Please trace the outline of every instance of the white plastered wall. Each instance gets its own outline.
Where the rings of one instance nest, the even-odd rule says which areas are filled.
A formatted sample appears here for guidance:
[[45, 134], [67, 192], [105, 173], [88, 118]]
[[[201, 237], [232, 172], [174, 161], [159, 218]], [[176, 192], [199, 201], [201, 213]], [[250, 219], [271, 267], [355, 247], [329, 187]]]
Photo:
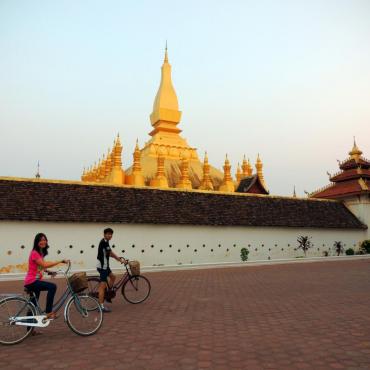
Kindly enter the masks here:
[[[308, 257], [323, 256], [324, 251], [328, 251], [330, 256], [335, 254], [333, 246], [334, 241], [342, 241], [345, 249], [350, 248], [357, 249], [367, 234], [367, 230], [293, 228], [197, 226], [160, 225], [97, 224], [88, 223], [67, 223], [15, 222], [1, 221], [0, 226], [0, 271], [4, 274], [22, 272], [27, 266], [28, 256], [31, 249], [34, 237], [39, 231], [46, 234], [49, 240], [50, 247], [48, 259], [52, 260], [65, 258], [72, 259], [74, 270], [95, 270], [97, 247], [102, 237], [103, 228], [111, 227], [115, 230], [111, 244], [115, 246], [114, 250], [116, 254], [140, 261], [142, 266], [152, 267], [159, 266], [165, 266], [198, 265], [212, 263], [220, 264], [241, 262], [240, 251], [243, 247], [250, 249], [249, 260], [251, 261], [300, 257], [304, 253], [300, 250], [295, 250], [298, 244], [297, 237], [304, 235], [310, 236], [313, 246], [307, 253]], [[118, 267], [118, 263], [112, 260], [111, 267]]]
[[349, 209], [358, 219], [369, 227], [367, 230], [365, 239], [370, 239], [370, 195], [368, 194], [363, 194], [363, 195], [352, 197], [349, 198], [344, 201], [345, 204]]

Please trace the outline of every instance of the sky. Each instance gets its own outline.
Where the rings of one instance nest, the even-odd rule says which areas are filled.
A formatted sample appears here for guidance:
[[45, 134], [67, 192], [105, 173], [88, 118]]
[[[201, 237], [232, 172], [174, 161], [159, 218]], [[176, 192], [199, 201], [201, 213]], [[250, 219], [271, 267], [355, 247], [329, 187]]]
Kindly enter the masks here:
[[263, 162], [266, 183], [272, 195], [292, 195], [294, 185], [299, 197], [329, 183], [327, 172], [334, 173], [339, 170], [337, 160], [344, 160], [353, 146], [353, 136], [366, 157], [370, 157], [370, 0], [328, 0], [192, 1], [181, 2], [169, 1], [42, 1], [0, 0], [0, 176], [35, 177], [38, 160], [42, 178], [78, 180], [84, 167], [91, 165], [106, 152], [119, 131], [123, 147], [123, 166], [130, 167], [136, 138], [141, 146], [148, 140], [151, 127], [149, 118], [159, 84], [165, 44], [167, 39], [173, 82], [178, 97], [182, 118], [179, 127], [190, 146], [197, 148], [200, 158], [207, 150], [210, 164], [221, 169], [227, 152], [235, 175], [237, 162], [241, 162], [244, 154], [255, 164], [258, 152]]

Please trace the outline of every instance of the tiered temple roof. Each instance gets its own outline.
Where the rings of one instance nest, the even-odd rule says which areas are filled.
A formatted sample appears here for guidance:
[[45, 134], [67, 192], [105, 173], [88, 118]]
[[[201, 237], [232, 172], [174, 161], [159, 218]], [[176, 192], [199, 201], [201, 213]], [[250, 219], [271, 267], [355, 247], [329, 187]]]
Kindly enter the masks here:
[[355, 141], [352, 149], [349, 153], [350, 157], [339, 164], [340, 171], [330, 177], [331, 184], [310, 194], [310, 197], [314, 198], [318, 198], [341, 199], [349, 196], [365, 194], [370, 194], [370, 161], [362, 156], [362, 151], [357, 146]]

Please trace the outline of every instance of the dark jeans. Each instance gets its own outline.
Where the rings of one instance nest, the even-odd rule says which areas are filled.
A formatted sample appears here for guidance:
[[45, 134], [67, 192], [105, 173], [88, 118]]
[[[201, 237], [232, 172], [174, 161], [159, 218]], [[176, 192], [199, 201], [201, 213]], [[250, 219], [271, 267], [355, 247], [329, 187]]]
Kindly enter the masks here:
[[[40, 294], [41, 291], [47, 291], [46, 311], [44, 312], [48, 313], [52, 312], [54, 297], [56, 292], [57, 286], [53, 283], [37, 280], [31, 284], [26, 285], [25, 287], [29, 290], [34, 292], [38, 301]], [[32, 303], [36, 305], [35, 299], [33, 298], [31, 299]]]

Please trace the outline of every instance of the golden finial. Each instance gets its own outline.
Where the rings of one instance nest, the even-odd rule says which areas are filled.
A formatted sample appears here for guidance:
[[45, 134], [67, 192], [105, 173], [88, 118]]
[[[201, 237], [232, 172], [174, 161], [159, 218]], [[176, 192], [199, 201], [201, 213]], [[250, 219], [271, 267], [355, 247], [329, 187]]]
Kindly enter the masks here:
[[165, 50], [165, 55], [164, 62], [167, 63], [168, 63], [168, 50], [167, 45], [167, 41], [166, 39]]
[[206, 150], [205, 152], [204, 159], [204, 163], [208, 163], [208, 155]]
[[349, 154], [351, 156], [351, 160], [352, 159], [358, 160], [362, 154], [362, 152], [357, 146], [355, 139], [355, 137], [353, 137], [354, 141], [353, 147]]

